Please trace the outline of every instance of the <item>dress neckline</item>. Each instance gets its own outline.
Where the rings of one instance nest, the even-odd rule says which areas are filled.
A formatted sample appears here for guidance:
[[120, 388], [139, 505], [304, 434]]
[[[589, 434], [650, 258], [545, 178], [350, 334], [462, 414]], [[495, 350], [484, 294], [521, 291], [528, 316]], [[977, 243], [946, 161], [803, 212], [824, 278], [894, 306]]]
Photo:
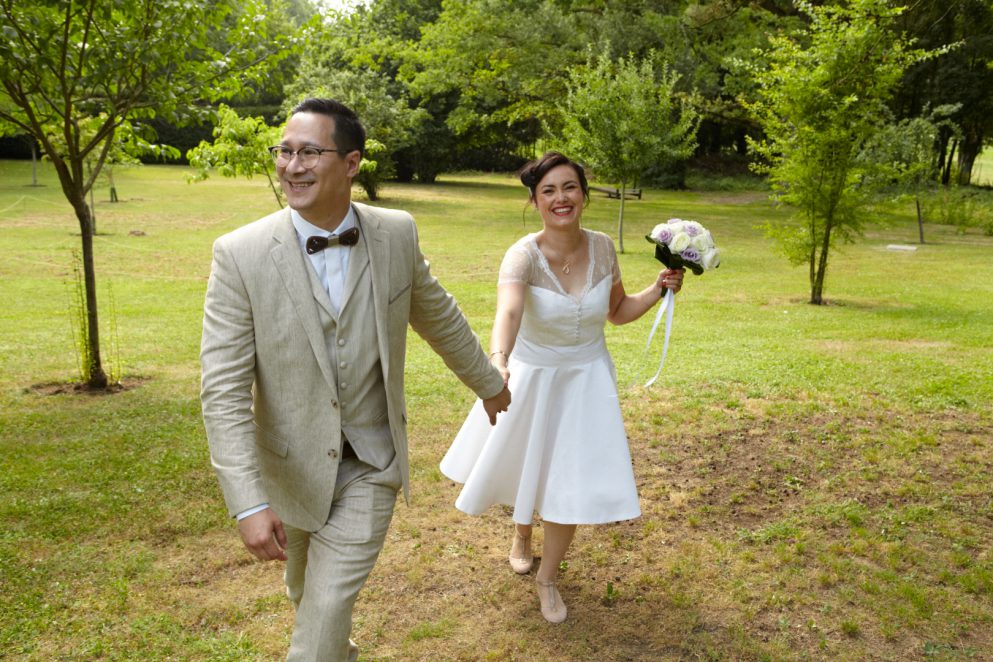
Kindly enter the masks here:
[[586, 242], [588, 261], [586, 278], [582, 289], [576, 296], [565, 289], [557, 276], [551, 268], [547, 258], [538, 245], [536, 239], [537, 232], [530, 235], [530, 243], [538, 256], [539, 264], [544, 272], [548, 275], [559, 291], [559, 293], [577, 302], [581, 301], [591, 289], [594, 266], [594, 259], [592, 247], [592, 238], [590, 232], [583, 228], [582, 231]]

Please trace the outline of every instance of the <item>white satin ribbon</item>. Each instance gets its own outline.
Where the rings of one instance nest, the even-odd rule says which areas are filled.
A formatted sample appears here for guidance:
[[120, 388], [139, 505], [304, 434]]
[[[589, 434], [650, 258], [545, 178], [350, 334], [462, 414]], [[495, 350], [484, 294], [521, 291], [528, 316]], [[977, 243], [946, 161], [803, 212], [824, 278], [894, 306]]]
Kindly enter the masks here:
[[655, 374], [645, 385], [646, 388], [651, 386], [658, 378], [662, 370], [668, 348], [675, 304], [674, 300], [674, 296], [671, 290], [666, 289], [666, 294], [661, 303], [646, 343], [645, 352], [647, 354], [650, 344], [664, 313], [666, 314], [666, 320], [664, 340], [662, 355], [658, 369]]

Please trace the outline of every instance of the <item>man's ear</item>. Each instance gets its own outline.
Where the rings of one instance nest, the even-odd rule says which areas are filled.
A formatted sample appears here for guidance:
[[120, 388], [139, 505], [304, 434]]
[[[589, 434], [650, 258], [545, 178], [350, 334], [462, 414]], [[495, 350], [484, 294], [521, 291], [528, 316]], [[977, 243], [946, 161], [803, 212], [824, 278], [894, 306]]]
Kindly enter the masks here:
[[361, 154], [358, 150], [353, 150], [346, 155], [345, 158], [348, 168], [347, 173], [348, 178], [355, 178], [358, 174], [362, 159]]

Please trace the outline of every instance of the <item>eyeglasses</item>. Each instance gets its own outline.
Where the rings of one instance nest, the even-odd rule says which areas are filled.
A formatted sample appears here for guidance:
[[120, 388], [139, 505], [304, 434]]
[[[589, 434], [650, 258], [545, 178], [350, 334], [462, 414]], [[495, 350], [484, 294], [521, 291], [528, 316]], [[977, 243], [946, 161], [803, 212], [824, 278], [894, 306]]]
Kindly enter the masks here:
[[298, 159], [300, 164], [303, 168], [308, 169], [314, 168], [318, 163], [322, 154], [326, 152], [334, 152], [344, 155], [355, 150], [335, 149], [323, 148], [308, 146], [295, 151], [283, 146], [273, 146], [268, 149], [277, 166], [287, 166], [291, 161], [295, 155]]

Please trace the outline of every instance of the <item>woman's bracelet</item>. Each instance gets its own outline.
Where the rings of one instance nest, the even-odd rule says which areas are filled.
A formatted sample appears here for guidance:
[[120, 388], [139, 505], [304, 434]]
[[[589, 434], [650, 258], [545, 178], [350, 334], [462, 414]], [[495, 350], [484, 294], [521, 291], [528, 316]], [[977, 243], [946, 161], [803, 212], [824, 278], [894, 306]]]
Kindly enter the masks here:
[[492, 359], [493, 356], [498, 354], [501, 355], [507, 360], [508, 358], [507, 354], [502, 351], [498, 350], [490, 353], [488, 356], [489, 359]]

